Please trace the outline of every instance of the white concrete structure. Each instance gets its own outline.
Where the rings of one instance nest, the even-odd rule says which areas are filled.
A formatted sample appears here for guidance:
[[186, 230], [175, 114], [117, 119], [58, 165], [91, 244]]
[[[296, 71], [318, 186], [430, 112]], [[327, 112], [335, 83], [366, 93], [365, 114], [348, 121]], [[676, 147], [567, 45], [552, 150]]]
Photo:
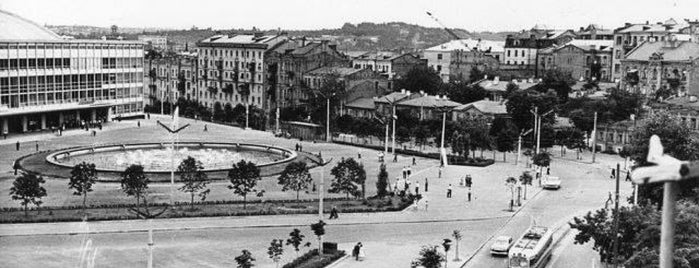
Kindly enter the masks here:
[[143, 116], [143, 65], [144, 55], [143, 44], [139, 42], [84, 40], [65, 40], [47, 29], [13, 14], [0, 10], [0, 80], [0, 118], [2, 122], [0, 133], [23, 132], [67, 125], [78, 126], [80, 121], [110, 120], [115, 116], [126, 117]]

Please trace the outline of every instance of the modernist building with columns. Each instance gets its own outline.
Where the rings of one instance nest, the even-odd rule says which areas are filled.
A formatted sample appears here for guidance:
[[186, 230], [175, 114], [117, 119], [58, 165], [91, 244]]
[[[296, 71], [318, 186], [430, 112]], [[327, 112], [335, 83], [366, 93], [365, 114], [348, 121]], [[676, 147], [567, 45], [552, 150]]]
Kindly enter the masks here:
[[66, 40], [42, 26], [13, 14], [0, 10], [0, 80], [0, 131], [4, 133], [18, 133], [55, 127], [77, 125], [83, 121], [107, 121], [117, 117], [143, 116], [143, 72], [144, 54], [143, 43], [134, 41]]

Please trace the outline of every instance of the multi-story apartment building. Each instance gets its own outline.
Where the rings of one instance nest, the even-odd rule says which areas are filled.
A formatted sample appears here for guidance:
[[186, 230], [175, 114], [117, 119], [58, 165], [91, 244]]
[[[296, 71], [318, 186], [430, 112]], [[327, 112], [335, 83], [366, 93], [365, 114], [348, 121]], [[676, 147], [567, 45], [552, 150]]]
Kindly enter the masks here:
[[362, 55], [352, 60], [352, 66], [356, 69], [362, 69], [366, 68], [372, 70], [374, 70], [392, 80], [397, 77], [405, 76], [408, 72], [414, 68], [427, 68], [427, 60], [408, 53], [402, 54], [390, 52], [370, 52]]
[[149, 48], [161, 50], [166, 50], [167, 48], [167, 41], [168, 41], [166, 36], [150, 35], [138, 35], [138, 40], [145, 43], [146, 44], [146, 48]]
[[350, 62], [345, 56], [338, 52], [336, 46], [327, 41], [316, 41], [310, 42], [303, 38], [298, 38], [294, 39], [288, 39], [267, 50], [264, 61], [267, 69], [266, 76], [266, 86], [272, 108], [280, 107], [281, 108], [300, 105], [302, 100], [306, 98], [303, 88], [303, 76], [308, 72], [323, 67], [349, 67]]
[[451, 64], [456, 63], [466, 64], [464, 56], [466, 51], [472, 51], [481, 52], [477, 55], [484, 56], [488, 56], [493, 58], [500, 63], [504, 63], [504, 52], [505, 42], [501, 41], [494, 41], [477, 39], [464, 39], [460, 40], [455, 40], [436, 46], [426, 49], [423, 53], [423, 58], [427, 60], [428, 67], [437, 71], [444, 82], [449, 82], [451, 75]]
[[538, 65], [539, 73], [549, 70], [559, 70], [570, 73], [573, 78], [577, 80], [592, 80], [605, 82], [610, 81], [613, 40], [576, 39], [557, 47], [552, 47], [540, 50], [538, 54]]
[[539, 50], [550, 47], [554, 45], [559, 45], [570, 41], [575, 38], [575, 34], [570, 30], [558, 30], [536, 29], [527, 30], [514, 35], [508, 35], [505, 42], [505, 46], [504, 65], [513, 65], [526, 66], [527, 68], [534, 69], [537, 65], [537, 54]]
[[116, 117], [143, 116], [144, 43], [138, 42], [85, 40], [64, 40], [49, 30], [14, 14], [0, 10], [0, 90], [0, 127], [2, 133], [12, 133], [46, 129], [50, 127], [77, 125], [82, 121], [108, 121]]
[[197, 42], [198, 68], [196, 89], [192, 97], [199, 100], [199, 102], [211, 108], [218, 102], [222, 105], [229, 104], [235, 106], [239, 104], [256, 106], [264, 109], [268, 109], [268, 106], [264, 84], [265, 72], [264, 56], [267, 49], [287, 39], [282, 35], [274, 35], [264, 36], [257, 33], [254, 34], [216, 35]]
[[[344, 83], [345, 90], [345, 94], [341, 102], [342, 105], [360, 98], [369, 98], [382, 95], [388, 93], [388, 79], [378, 73], [368, 69], [356, 69], [348, 67], [320, 67], [303, 75], [304, 82], [303, 83], [307, 90], [303, 92], [322, 90], [325, 80], [332, 76]], [[306, 93], [304, 99], [310, 97]], [[324, 92], [319, 92], [325, 94]]]
[[692, 95], [699, 96], [699, 60], [699, 43], [687, 41], [680, 41], [671, 36], [664, 41], [645, 41], [627, 54], [625, 58], [620, 61], [621, 87], [647, 94], [652, 94], [661, 89], [670, 89], [680, 95]]
[[686, 32], [696, 28], [690, 28], [689, 25], [679, 23], [673, 19], [653, 24], [648, 22], [639, 24], [626, 23], [625, 26], [618, 28], [614, 31], [614, 44], [612, 62], [612, 78], [615, 80], [622, 78], [621, 62], [630, 51], [646, 41], [664, 41], [671, 36], [675, 36], [681, 40], [687, 40], [691, 39], [691, 33]]
[[146, 69], [148, 73], [145, 80], [148, 89], [147, 93], [151, 105], [153, 100], [162, 100], [165, 102], [174, 103], [181, 97], [189, 100], [198, 97], [197, 82], [198, 61], [196, 53], [181, 53], [166, 54], [162, 58], [150, 60], [146, 60]]

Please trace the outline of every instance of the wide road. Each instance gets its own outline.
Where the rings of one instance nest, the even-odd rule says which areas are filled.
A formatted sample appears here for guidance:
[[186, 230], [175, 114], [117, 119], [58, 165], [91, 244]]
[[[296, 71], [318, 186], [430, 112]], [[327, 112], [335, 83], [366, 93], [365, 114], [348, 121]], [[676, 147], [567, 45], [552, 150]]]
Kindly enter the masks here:
[[[147, 243], [148, 237], [147, 232], [79, 235], [62, 235], [16, 236], [0, 237], [0, 267], [78, 267], [85, 240], [91, 241], [88, 249], [96, 250], [95, 267], [146, 267], [148, 255]], [[238, 228], [162, 231], [154, 233], [154, 249], [153, 258], [157, 267], [234, 267], [234, 256], [239, 255], [242, 249], [250, 249], [257, 260], [256, 267], [274, 267], [274, 263], [266, 256], [266, 249], [273, 238], [287, 238], [293, 227], [273, 227], [271, 228]], [[486, 235], [493, 232], [505, 219], [495, 219], [480, 221], [461, 221], [428, 223], [334, 225], [328, 226], [326, 240], [340, 243], [341, 248], [349, 248], [360, 240], [366, 249], [367, 258], [384, 260], [386, 264], [395, 264], [383, 267], [408, 267], [411, 260], [400, 258], [401, 254], [391, 254], [392, 251], [410, 251], [415, 257], [419, 249], [413, 245], [430, 244], [438, 245], [447, 233], [455, 229], [479, 230], [478, 234], [467, 235], [461, 243], [462, 252], [474, 250], [478, 242], [484, 240]], [[312, 242], [312, 246], [316, 247], [317, 241], [307, 226], [299, 226], [308, 241]], [[282, 264], [287, 263], [297, 255], [287, 245]], [[301, 248], [305, 252], [309, 248]]]
[[[489, 253], [489, 248], [495, 237], [502, 235], [512, 236], [515, 240], [534, 222], [538, 225], [554, 227], [566, 225], [575, 216], [603, 207], [609, 193], [614, 191], [614, 180], [609, 179], [609, 172], [614, 160], [611, 156], [606, 156], [598, 164], [581, 164], [566, 160], [554, 159], [551, 171], [552, 175], [560, 176], [562, 180], [562, 187], [558, 190], [547, 190], [543, 191], [514, 217], [503, 225], [484, 245], [464, 267], [506, 267], [506, 257], [492, 257]], [[575, 259], [575, 254], [567, 254], [566, 258], [551, 258], [566, 266], [550, 266], [554, 267], [590, 267], [589, 254], [585, 255], [587, 262], [572, 266], [567, 264], [576, 264], [584, 259], [567, 260], [568, 256]], [[620, 188], [621, 194], [621, 204], [625, 203], [625, 197], [632, 193], [630, 183], [622, 180]], [[569, 248], [574, 248], [574, 250], [584, 249], [589, 246], [572, 245], [572, 238], [576, 231], [572, 229], [563, 240]]]

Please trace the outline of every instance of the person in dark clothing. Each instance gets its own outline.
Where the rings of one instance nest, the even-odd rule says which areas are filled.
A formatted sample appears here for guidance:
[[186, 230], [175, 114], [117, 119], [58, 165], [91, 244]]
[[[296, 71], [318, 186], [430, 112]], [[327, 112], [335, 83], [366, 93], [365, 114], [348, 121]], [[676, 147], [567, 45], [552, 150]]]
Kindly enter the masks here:
[[339, 217], [338, 211], [336, 207], [334, 205], [331, 210], [329, 219], [338, 219]]
[[630, 173], [631, 172], [627, 171], [627, 175], [626, 176], [625, 181], [631, 181], [631, 178]]
[[139, 129], [141, 126], [140, 121], [137, 121], [137, 125]]
[[360, 243], [357, 243], [354, 247], [352, 251], [352, 256], [355, 257], [355, 260], [359, 260], [359, 253], [360, 247]]
[[425, 178], [425, 192], [428, 192], [428, 180], [429, 179]]
[[19, 151], [20, 149], [20, 143], [18, 140], [16, 143], [16, 150]]
[[550, 167], [547, 167], [547, 175], [550, 175]]
[[202, 131], [206, 132], [208, 131], [208, 130], [206, 123], [204, 126], [204, 130]]
[[614, 179], [616, 176], [616, 172], [615, 174], [616, 170], [614, 169], [612, 169], [611, 172], [610, 179]]
[[35, 144], [36, 151], [39, 151], [39, 145], [37, 141]]

